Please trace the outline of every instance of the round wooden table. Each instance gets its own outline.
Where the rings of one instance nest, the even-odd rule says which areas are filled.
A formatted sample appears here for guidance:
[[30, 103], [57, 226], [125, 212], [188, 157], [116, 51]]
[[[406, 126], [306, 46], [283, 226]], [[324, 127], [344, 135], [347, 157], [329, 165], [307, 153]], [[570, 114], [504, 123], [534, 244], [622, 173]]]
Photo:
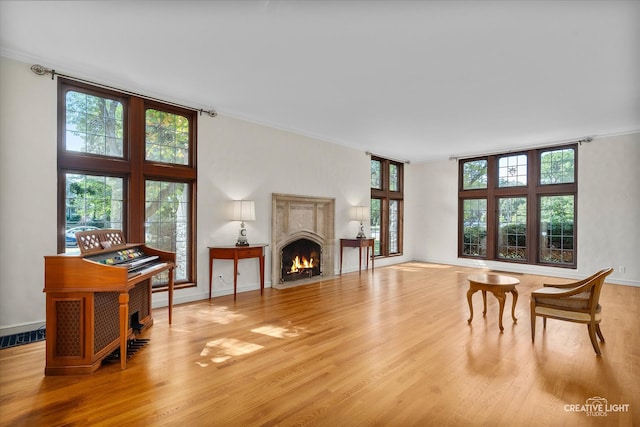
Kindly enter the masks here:
[[483, 316], [486, 316], [487, 309], [486, 292], [489, 291], [494, 294], [499, 303], [499, 327], [501, 332], [504, 330], [502, 320], [506, 296], [507, 291], [511, 293], [513, 301], [512, 306], [512, 316], [514, 323], [518, 321], [515, 315], [515, 308], [518, 296], [515, 286], [519, 284], [519, 280], [512, 277], [493, 274], [477, 274], [468, 276], [469, 284], [469, 289], [467, 293], [467, 298], [470, 311], [470, 317], [467, 323], [471, 323], [473, 316], [472, 295], [477, 291], [482, 291], [484, 306]]

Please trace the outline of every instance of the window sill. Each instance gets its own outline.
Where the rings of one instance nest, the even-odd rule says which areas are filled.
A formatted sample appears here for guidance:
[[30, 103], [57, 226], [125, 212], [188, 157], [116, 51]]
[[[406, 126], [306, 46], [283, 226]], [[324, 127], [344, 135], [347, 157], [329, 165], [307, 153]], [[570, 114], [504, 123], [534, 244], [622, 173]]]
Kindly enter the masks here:
[[[190, 282], [186, 283], [175, 284], [174, 287], [174, 291], [180, 289], [195, 287], [197, 286], [196, 283]], [[168, 291], [168, 285], [164, 285], [164, 286], [153, 287], [152, 289], [152, 293], [164, 292]]]

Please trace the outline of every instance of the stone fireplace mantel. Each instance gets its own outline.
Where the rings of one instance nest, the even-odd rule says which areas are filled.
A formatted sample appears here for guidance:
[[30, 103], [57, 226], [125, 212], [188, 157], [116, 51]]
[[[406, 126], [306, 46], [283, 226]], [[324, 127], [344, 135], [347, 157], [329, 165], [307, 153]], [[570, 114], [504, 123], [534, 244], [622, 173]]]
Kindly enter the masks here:
[[[272, 198], [272, 287], [282, 289], [316, 282], [334, 276], [334, 259], [335, 237], [334, 232], [335, 210], [335, 199], [310, 196], [304, 196], [273, 193]], [[319, 244], [322, 248], [321, 267], [321, 275], [290, 282], [282, 282], [281, 277], [281, 259], [282, 249], [291, 242], [302, 238], [309, 239]]]

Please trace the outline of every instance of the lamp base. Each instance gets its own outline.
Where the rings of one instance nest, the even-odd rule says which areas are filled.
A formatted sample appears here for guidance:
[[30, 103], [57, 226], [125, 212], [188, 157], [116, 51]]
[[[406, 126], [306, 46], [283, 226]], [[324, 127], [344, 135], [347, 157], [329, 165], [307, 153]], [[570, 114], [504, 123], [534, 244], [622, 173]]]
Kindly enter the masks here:
[[366, 235], [364, 233], [364, 228], [363, 223], [361, 220], [360, 226], [360, 230], [356, 237], [356, 238], [361, 239], [365, 239], [366, 237]]
[[241, 224], [238, 237], [237, 239], [236, 246], [249, 246], [249, 243], [247, 239], [247, 234], [244, 221]]

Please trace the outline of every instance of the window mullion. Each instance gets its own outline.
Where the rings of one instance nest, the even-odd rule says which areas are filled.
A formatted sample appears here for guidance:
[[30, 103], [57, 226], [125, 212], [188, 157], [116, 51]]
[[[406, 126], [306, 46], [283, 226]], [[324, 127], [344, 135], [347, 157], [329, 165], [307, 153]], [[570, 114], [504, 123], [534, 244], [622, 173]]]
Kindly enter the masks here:
[[69, 154], [63, 156], [61, 155], [58, 156], [58, 167], [63, 169], [70, 170], [83, 171], [90, 170], [94, 172], [117, 173], [129, 173], [130, 169], [130, 166], [128, 161], [122, 159], [112, 158], [97, 158], [89, 156]]
[[527, 209], [527, 246], [526, 255], [528, 263], [538, 263], [539, 231], [538, 221], [539, 203], [539, 198], [537, 192], [540, 180], [540, 171], [538, 154], [536, 150], [530, 150], [528, 153], [528, 164]]
[[389, 234], [389, 201], [388, 197], [382, 197], [381, 200], [381, 223], [380, 244], [380, 248], [381, 256], [388, 256], [389, 254], [388, 242]]
[[486, 245], [486, 257], [489, 259], [495, 259], [497, 251], [497, 222], [498, 208], [496, 200], [495, 191], [498, 186], [498, 179], [497, 162], [495, 157], [489, 157], [487, 160], [487, 187], [485, 195], [487, 202], [487, 222]]
[[129, 227], [127, 231], [129, 241], [134, 242], [144, 242], [144, 221], [145, 217], [144, 198], [145, 191], [144, 160], [145, 146], [144, 142], [145, 136], [145, 130], [144, 126], [145, 122], [144, 100], [134, 97], [131, 101], [129, 111], [129, 153], [131, 165], [131, 170], [129, 182], [130, 195], [128, 206], [129, 219], [128, 223]]

